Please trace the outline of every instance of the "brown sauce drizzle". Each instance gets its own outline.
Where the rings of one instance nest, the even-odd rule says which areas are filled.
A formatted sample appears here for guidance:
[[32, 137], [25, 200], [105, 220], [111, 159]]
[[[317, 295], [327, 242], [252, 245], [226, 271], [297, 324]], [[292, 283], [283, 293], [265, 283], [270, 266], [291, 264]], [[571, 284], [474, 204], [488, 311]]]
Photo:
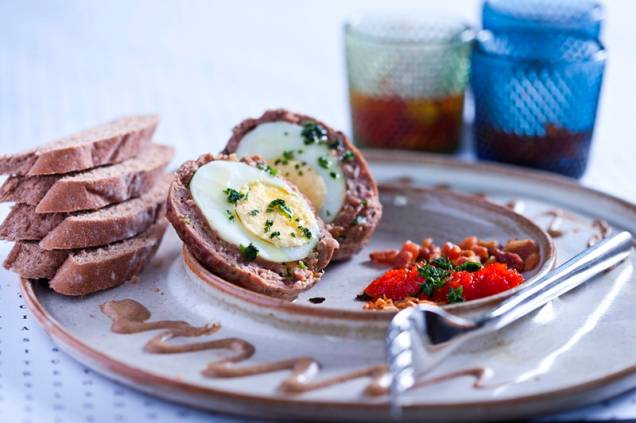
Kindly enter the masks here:
[[525, 202], [524, 204], [522, 200], [514, 199], [509, 201], [504, 205], [508, 208], [515, 212], [515, 213], [522, 214], [525, 209]]
[[592, 235], [588, 241], [587, 246], [590, 247], [602, 240], [606, 238], [612, 233], [612, 229], [606, 220], [599, 219], [594, 219], [592, 223], [592, 227], [598, 232]]
[[[553, 209], [543, 213], [539, 216], [553, 216], [546, 230], [546, 231], [551, 237], [556, 238], [561, 237], [567, 233], [560, 228], [564, 219], [565, 219], [575, 222], [580, 222], [580, 219], [574, 214], [565, 211], [561, 209]], [[608, 222], [602, 219], [594, 219], [591, 224], [592, 229], [596, 231], [590, 238], [587, 243], [588, 248], [592, 246], [596, 243], [608, 237], [612, 233], [612, 229]], [[580, 228], [573, 228], [571, 232], [578, 232]]]
[[[180, 337], [195, 337], [213, 334], [221, 330], [221, 325], [217, 323], [196, 327], [184, 321], [165, 320], [148, 322], [151, 316], [150, 311], [140, 303], [131, 299], [123, 300], [111, 300], [100, 306], [101, 311], [112, 320], [111, 331], [120, 334], [129, 334], [161, 329], [165, 331], [153, 337], [145, 344], [144, 349], [150, 353], [169, 354], [208, 350], [225, 349], [233, 352], [229, 356], [210, 362], [202, 371], [202, 375], [212, 378], [227, 378], [244, 377], [290, 369], [290, 374], [279, 384], [278, 389], [286, 393], [299, 394], [328, 387], [361, 378], [371, 379], [363, 393], [370, 396], [379, 396], [388, 394], [390, 381], [386, 365], [371, 366], [319, 380], [314, 380], [320, 371], [320, 365], [313, 357], [298, 357], [279, 361], [238, 366], [238, 364], [252, 357], [256, 350], [252, 344], [240, 338], [230, 338], [177, 345], [167, 343], [172, 339]], [[418, 381], [414, 387], [421, 387], [461, 377], [467, 376], [475, 378], [473, 388], [485, 388], [484, 381], [492, 372], [485, 368], [470, 368]]]
[[485, 381], [492, 376], [492, 370], [482, 367], [465, 369], [426, 379], [416, 382], [413, 388], [417, 388], [439, 383], [456, 378], [466, 376], [474, 378], [473, 388], [483, 389], [502, 386], [505, 384], [498, 384], [490, 386], [485, 384]]
[[558, 238], [564, 235], [565, 233], [561, 228], [563, 221], [564, 212], [560, 209], [556, 209], [545, 212], [544, 215], [553, 217], [545, 231], [553, 238]]
[[[555, 209], [549, 210], [539, 215], [540, 216], [551, 216], [552, 218], [545, 231], [553, 238], [558, 238], [563, 236], [567, 234], [567, 232], [561, 228], [564, 220], [580, 223], [580, 218], [576, 215], [562, 209], [557, 208]], [[573, 228], [570, 232], [577, 232], [580, 228]]]

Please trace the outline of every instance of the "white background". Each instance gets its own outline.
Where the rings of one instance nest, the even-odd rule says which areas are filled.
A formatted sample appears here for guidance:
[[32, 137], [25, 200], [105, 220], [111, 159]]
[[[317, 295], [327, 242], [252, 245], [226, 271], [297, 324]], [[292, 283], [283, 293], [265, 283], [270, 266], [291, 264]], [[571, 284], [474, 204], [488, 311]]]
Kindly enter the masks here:
[[[258, 115], [266, 108], [283, 107], [316, 116], [339, 128], [349, 129], [341, 29], [345, 17], [357, 12], [376, 10], [409, 11], [424, 16], [450, 12], [476, 24], [479, 20], [480, 1], [462, 1], [256, 1], [40, 1], [0, 0], [0, 153], [22, 150], [84, 127], [128, 113], [159, 112], [163, 119], [156, 138], [178, 148], [173, 166], [202, 152], [217, 152], [224, 144], [233, 125], [246, 117]], [[0, 283], [0, 422], [15, 422], [210, 421], [210, 415], [157, 401], [107, 381], [60, 354], [22, 308], [14, 276], [2, 272]], [[608, 0], [603, 40], [610, 51], [590, 166], [583, 183], [636, 202], [636, 1]], [[570, 418], [636, 417], [636, 392], [605, 404], [564, 416]], [[9, 245], [2, 244], [0, 253], [5, 254]]]

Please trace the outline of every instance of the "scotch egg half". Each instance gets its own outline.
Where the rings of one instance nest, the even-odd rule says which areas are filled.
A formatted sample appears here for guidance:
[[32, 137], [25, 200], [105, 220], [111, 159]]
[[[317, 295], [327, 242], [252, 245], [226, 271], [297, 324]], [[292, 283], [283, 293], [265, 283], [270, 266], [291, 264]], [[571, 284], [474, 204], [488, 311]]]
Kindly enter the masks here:
[[312, 203], [317, 210], [321, 219], [326, 222], [331, 222], [336, 216], [343, 206], [346, 192], [346, 183], [339, 159], [327, 139], [326, 130], [319, 125], [314, 123], [303, 125], [283, 121], [261, 123], [242, 137], [235, 152], [240, 157], [259, 155], [278, 171], [278, 175], [283, 177], [293, 183]]
[[240, 248], [242, 251], [272, 262], [282, 263], [301, 260], [308, 256], [315, 247], [319, 239], [320, 229], [317, 219], [309, 202], [283, 179], [272, 175], [271, 168], [257, 168], [241, 162], [220, 160], [210, 162], [200, 167], [193, 176], [190, 182], [190, 189], [192, 197], [211, 229], [215, 231], [221, 239]]

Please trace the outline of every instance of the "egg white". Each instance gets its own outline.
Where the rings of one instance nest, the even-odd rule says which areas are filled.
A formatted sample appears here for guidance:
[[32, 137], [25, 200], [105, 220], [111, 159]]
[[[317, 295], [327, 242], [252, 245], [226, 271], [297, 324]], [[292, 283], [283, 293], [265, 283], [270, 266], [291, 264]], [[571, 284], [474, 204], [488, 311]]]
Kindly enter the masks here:
[[[346, 183], [338, 160], [326, 144], [315, 144], [305, 145], [301, 132], [303, 127], [299, 125], [280, 121], [282, 122], [268, 122], [259, 125], [244, 136], [239, 144], [235, 153], [240, 157], [251, 156], [257, 154], [269, 161], [282, 157], [284, 151], [294, 150], [295, 160], [304, 161], [322, 178], [327, 188], [325, 201], [319, 211], [319, 215], [324, 222], [331, 222], [343, 206], [346, 190]], [[332, 165], [328, 170], [318, 165], [319, 157], [328, 157]], [[333, 178], [330, 173], [335, 172], [338, 178]], [[302, 153], [297, 152], [302, 149]]]
[[193, 176], [190, 183], [190, 189], [192, 197], [213, 230], [217, 232], [219, 237], [225, 241], [238, 247], [242, 245], [246, 246], [251, 243], [258, 249], [260, 257], [269, 261], [281, 263], [302, 260], [310, 254], [318, 241], [319, 227], [309, 204], [304, 198], [300, 198], [301, 203], [309, 210], [308, 215], [312, 218], [307, 227], [313, 235], [306, 244], [295, 247], [278, 247], [256, 237], [243, 227], [238, 218], [229, 219], [226, 210], [234, 211], [234, 205], [227, 202], [227, 196], [223, 191], [229, 187], [238, 191], [250, 183], [259, 181], [283, 188], [292, 195], [296, 195], [287, 182], [252, 166], [239, 162], [218, 160], [210, 162], [200, 167]]

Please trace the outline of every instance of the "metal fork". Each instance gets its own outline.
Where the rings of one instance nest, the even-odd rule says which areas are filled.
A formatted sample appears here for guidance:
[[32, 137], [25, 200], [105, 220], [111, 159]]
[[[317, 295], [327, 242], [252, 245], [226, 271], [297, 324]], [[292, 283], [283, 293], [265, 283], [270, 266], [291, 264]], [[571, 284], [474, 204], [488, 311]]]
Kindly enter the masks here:
[[466, 340], [497, 331], [592, 278], [602, 272], [615, 266], [628, 257], [633, 244], [632, 234], [625, 232], [620, 232], [583, 251], [543, 277], [532, 281], [491, 311], [475, 319], [469, 319], [453, 315], [434, 305], [423, 304], [400, 311], [391, 321], [386, 338], [386, 357], [391, 377], [390, 392], [390, 403], [394, 415], [400, 415], [400, 395], [415, 385], [417, 379], [435, 366]]

